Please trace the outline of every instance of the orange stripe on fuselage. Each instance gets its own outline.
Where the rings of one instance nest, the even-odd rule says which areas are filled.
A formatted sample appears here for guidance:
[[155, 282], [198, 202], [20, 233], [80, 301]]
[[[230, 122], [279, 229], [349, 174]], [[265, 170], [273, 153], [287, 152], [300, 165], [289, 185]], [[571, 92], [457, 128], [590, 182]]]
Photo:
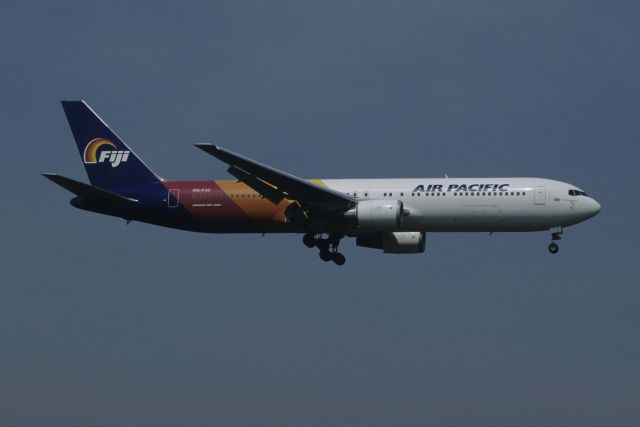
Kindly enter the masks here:
[[[180, 189], [180, 204], [204, 225], [211, 224], [217, 227], [223, 227], [228, 224], [231, 229], [235, 227], [239, 229], [246, 227], [248, 231], [256, 228], [268, 232], [275, 232], [289, 230], [295, 227], [285, 219], [285, 211], [293, 201], [284, 199], [276, 205], [263, 197], [244, 183], [230, 180], [210, 180], [208, 181], [166, 181], [162, 184], [168, 189]], [[320, 180], [308, 180], [320, 186], [326, 187], [325, 183]]]
[[259, 223], [275, 222], [280, 223], [285, 223], [284, 211], [288, 206], [291, 203], [283, 199], [278, 205], [275, 205], [267, 199], [261, 198], [259, 194], [244, 183], [227, 180], [216, 180], [215, 183], [230, 199], [237, 206], [250, 218]]

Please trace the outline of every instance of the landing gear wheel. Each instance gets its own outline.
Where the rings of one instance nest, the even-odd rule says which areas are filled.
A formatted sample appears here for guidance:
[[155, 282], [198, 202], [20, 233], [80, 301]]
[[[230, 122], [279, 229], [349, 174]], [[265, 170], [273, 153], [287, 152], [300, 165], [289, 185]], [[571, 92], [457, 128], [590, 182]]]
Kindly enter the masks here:
[[559, 247], [556, 243], [552, 242], [548, 247], [550, 253], [554, 254], [558, 253], [559, 249]]
[[319, 256], [323, 261], [327, 262], [332, 260], [333, 256], [334, 255], [330, 252], [326, 250], [322, 250], [319, 252]]
[[319, 256], [324, 262], [332, 261], [337, 265], [343, 265], [346, 261], [345, 256], [338, 252], [338, 246], [341, 240], [344, 236], [343, 234], [329, 233], [327, 238], [323, 238], [323, 233], [319, 233], [309, 232], [304, 235], [302, 240], [304, 245], [310, 248], [316, 246], [319, 250]]
[[346, 260], [345, 256], [342, 254], [337, 252], [333, 254], [333, 261], [335, 264], [340, 266], [345, 264]]
[[303, 237], [303, 244], [309, 248], [311, 248], [315, 246], [316, 244], [316, 240], [314, 235], [312, 234], [305, 234]]

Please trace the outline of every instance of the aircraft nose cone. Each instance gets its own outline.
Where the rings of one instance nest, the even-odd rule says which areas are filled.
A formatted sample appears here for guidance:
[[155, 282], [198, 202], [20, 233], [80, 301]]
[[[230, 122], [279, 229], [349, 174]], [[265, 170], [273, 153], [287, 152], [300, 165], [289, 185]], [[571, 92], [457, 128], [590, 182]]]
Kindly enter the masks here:
[[590, 218], [591, 217], [597, 215], [601, 210], [601, 206], [595, 199], [591, 199], [591, 202], [589, 207], [588, 209]]

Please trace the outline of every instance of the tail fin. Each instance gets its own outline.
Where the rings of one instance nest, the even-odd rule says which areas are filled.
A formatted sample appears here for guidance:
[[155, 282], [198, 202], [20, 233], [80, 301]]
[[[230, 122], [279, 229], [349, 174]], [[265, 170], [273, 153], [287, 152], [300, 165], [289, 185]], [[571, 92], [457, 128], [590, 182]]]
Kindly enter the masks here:
[[84, 101], [61, 101], [63, 108], [87, 172], [91, 184], [100, 188], [112, 191], [123, 188], [162, 180], [142, 162], [135, 154]]

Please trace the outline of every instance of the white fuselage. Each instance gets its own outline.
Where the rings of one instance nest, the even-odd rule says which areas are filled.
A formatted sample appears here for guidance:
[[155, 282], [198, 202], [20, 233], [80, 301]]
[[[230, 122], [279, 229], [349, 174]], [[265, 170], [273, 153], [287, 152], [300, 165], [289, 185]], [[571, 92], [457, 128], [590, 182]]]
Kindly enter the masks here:
[[559, 181], [537, 178], [417, 178], [413, 179], [329, 179], [321, 181], [328, 187], [354, 197], [358, 200], [371, 199], [399, 200], [403, 202], [405, 215], [403, 229], [414, 231], [541, 231], [556, 227], [565, 227], [584, 221], [600, 212], [600, 205], [593, 199], [585, 195], [571, 195], [578, 187]]

